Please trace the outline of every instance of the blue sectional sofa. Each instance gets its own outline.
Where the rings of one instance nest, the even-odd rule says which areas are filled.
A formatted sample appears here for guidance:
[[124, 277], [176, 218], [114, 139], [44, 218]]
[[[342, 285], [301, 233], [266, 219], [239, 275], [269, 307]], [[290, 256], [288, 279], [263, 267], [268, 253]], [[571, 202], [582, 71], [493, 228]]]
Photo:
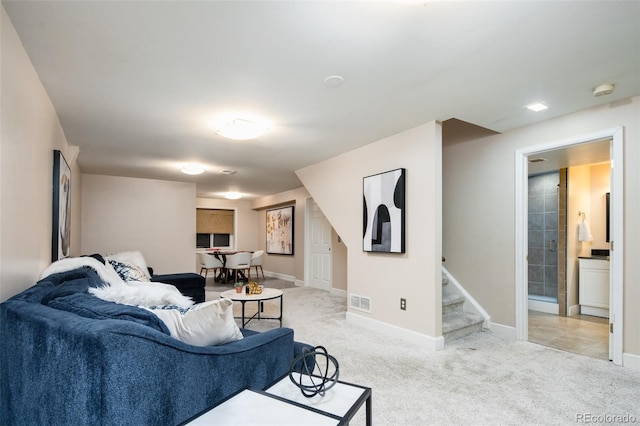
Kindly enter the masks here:
[[171, 337], [161, 320], [145, 309], [101, 300], [87, 293], [87, 289], [103, 283], [92, 268], [85, 267], [52, 275], [0, 305], [0, 425], [173, 425], [184, 421], [241, 389], [248, 387], [261, 389], [288, 372], [292, 360], [306, 345], [294, 342], [293, 329], [281, 328], [259, 333], [243, 330], [243, 339], [219, 346], [197, 347], [179, 341]]

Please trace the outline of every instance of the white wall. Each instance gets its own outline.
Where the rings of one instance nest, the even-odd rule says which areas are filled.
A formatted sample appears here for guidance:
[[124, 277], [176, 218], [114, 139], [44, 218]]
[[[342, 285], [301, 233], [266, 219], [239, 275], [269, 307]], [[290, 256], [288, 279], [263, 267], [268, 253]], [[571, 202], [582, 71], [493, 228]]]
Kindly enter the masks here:
[[100, 253], [105, 254], [123, 251], [138, 250], [142, 252], [148, 265], [158, 274], [186, 272], [197, 272], [194, 262], [196, 226], [196, 191], [194, 183], [190, 183], [84, 174], [82, 186], [82, 241], [81, 245], [83, 254]]
[[578, 241], [577, 234], [578, 225], [582, 218], [578, 216], [578, 212], [585, 212], [588, 221], [591, 221], [590, 200], [590, 166], [588, 165], [569, 167], [567, 180], [568, 184], [567, 193], [568, 197], [567, 208], [567, 297], [568, 315], [579, 314], [579, 296], [578, 292], [579, 286], [579, 256], [590, 256], [591, 243]]
[[443, 207], [443, 249], [447, 262], [447, 268], [465, 288], [490, 314], [494, 322], [508, 326], [515, 327], [515, 261], [514, 257], [515, 225], [515, 150], [587, 134], [624, 125], [624, 227], [625, 231], [624, 252], [624, 353], [640, 355], [640, 311], [636, 306], [640, 296], [640, 223], [640, 118], [640, 97], [625, 100], [569, 115], [495, 136], [444, 146], [443, 159], [444, 202]]
[[1, 69], [0, 150], [0, 302], [33, 285], [44, 268], [51, 263], [51, 254], [53, 149], [61, 150], [72, 170], [71, 194], [72, 208], [71, 255], [77, 254], [79, 237], [78, 216], [80, 173], [73, 159], [77, 150], [69, 148], [54, 108], [28, 57], [16, 32], [2, 6], [0, 30]]
[[[409, 330], [417, 335], [431, 337], [424, 342], [436, 342], [441, 334], [441, 129], [439, 123], [431, 122], [297, 171], [298, 176], [346, 245], [348, 252], [347, 261], [348, 293], [370, 297], [372, 301], [372, 314], [349, 309], [350, 318], [360, 317], [383, 326], [394, 326], [398, 331]], [[366, 253], [362, 251], [363, 177], [398, 168], [406, 168], [406, 254]], [[407, 298], [407, 311], [400, 311], [400, 298]]]

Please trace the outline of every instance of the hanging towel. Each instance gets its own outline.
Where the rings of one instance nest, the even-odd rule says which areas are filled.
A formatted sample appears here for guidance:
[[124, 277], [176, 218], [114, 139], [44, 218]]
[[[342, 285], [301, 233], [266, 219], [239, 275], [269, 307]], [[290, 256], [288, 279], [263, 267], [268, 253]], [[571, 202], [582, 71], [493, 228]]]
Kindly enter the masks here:
[[578, 224], [578, 241], [592, 241], [593, 239], [588, 223], [586, 220], [584, 220]]

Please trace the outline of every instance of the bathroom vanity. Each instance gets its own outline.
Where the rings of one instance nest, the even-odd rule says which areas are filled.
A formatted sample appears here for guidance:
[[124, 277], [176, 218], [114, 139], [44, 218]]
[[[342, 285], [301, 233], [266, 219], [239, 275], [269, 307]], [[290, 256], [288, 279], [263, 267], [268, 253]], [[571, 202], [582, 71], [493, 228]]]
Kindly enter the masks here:
[[604, 256], [594, 256], [590, 257], [579, 257], [579, 302], [581, 314], [609, 318], [609, 300], [610, 294], [609, 283], [609, 260]]

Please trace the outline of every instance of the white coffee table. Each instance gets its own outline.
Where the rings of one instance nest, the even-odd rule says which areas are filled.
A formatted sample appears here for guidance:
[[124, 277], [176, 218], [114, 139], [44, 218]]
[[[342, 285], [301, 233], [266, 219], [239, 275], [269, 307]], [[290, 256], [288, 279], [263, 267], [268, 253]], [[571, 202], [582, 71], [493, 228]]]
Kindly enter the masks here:
[[318, 426], [341, 425], [340, 420], [324, 413], [319, 413], [284, 401], [260, 391], [245, 389], [226, 401], [184, 424], [191, 426], [209, 426], [213, 425], [230, 426], [255, 426], [259, 425], [280, 426]]
[[292, 383], [287, 373], [264, 391], [248, 389], [241, 391], [217, 405], [192, 418], [184, 424], [191, 426], [217, 425], [232, 426], [266, 425], [289, 426], [301, 426], [347, 425], [362, 406], [366, 404], [366, 426], [372, 426], [372, 394], [370, 388], [339, 381], [322, 396], [317, 395], [311, 398], [304, 397], [298, 387]]
[[[262, 294], [247, 294], [244, 292], [238, 293], [234, 290], [223, 291], [220, 295], [220, 297], [229, 299], [242, 303], [242, 328], [245, 328], [248, 323], [253, 319], [257, 317], [258, 320], [263, 319], [274, 319], [279, 320], [280, 326], [282, 328], [283, 297], [283, 293], [281, 290], [270, 288], [263, 288]], [[271, 300], [274, 299], [280, 299], [280, 308], [278, 317], [262, 317], [261, 314], [263, 311], [263, 302], [267, 300]], [[248, 302], [258, 302], [258, 309], [256, 313], [249, 318], [245, 318], [245, 304]]]

